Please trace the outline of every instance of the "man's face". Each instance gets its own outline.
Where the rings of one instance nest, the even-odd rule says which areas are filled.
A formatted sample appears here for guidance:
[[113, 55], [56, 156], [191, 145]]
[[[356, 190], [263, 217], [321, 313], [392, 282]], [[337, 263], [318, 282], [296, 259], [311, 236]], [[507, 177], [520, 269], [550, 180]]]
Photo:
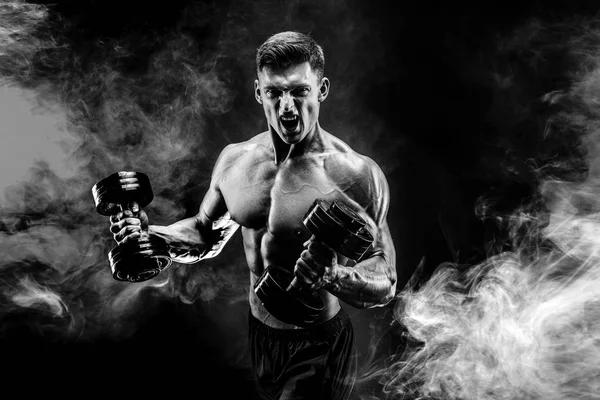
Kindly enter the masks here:
[[255, 96], [258, 102], [263, 106], [268, 123], [286, 144], [295, 144], [301, 142], [314, 128], [318, 120], [320, 103], [326, 98], [329, 88], [329, 82], [327, 78], [319, 79], [318, 75], [312, 70], [308, 61], [285, 68], [277, 69], [265, 68], [259, 73], [258, 78], [255, 82]]

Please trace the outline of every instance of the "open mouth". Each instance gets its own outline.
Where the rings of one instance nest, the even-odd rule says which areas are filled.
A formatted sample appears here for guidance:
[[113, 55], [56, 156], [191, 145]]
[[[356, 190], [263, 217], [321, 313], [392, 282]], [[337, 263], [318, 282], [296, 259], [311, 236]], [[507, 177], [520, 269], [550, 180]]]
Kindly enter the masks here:
[[292, 131], [296, 129], [299, 123], [299, 116], [297, 115], [291, 115], [289, 116], [282, 116], [280, 117], [280, 121], [284, 128], [289, 131]]

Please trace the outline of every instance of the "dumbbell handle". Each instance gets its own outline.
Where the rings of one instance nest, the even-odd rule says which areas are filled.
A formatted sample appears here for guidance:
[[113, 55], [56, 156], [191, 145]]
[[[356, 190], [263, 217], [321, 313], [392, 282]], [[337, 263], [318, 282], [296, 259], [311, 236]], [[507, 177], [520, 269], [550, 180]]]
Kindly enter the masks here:
[[[119, 205], [121, 209], [121, 212], [127, 211], [128, 210], [135, 214], [138, 213], [141, 209], [137, 203], [138, 202], [132, 201], [134, 202], [124, 203], [120, 203]], [[137, 211], [134, 211], [134, 208], [137, 208]]]
[[[140, 208], [136, 201], [129, 203], [120, 203], [119, 205], [121, 210], [119, 211], [123, 212], [127, 211], [131, 211], [133, 215], [133, 217], [138, 218], [141, 210], [141, 206]], [[137, 205], [137, 209], [138, 210], [134, 211], [136, 207]]]

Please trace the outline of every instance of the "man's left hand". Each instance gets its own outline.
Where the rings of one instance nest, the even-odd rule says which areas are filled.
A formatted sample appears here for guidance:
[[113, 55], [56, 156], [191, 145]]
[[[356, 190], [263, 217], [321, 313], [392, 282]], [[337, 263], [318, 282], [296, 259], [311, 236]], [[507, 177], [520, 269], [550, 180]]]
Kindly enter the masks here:
[[322, 242], [313, 237], [304, 243], [305, 250], [301, 253], [300, 257], [296, 262], [294, 273], [303, 286], [307, 286], [314, 290], [322, 288], [332, 284], [340, 268], [336, 252]]

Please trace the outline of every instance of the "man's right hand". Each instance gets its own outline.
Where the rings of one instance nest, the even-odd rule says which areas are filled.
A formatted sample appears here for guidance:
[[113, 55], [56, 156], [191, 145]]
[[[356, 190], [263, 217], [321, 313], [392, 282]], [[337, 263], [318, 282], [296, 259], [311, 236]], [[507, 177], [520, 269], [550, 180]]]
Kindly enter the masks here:
[[110, 230], [115, 240], [119, 245], [130, 240], [139, 238], [143, 235], [146, 235], [148, 230], [148, 218], [144, 210], [140, 209], [139, 205], [134, 202], [127, 209], [116, 214], [110, 217]]

